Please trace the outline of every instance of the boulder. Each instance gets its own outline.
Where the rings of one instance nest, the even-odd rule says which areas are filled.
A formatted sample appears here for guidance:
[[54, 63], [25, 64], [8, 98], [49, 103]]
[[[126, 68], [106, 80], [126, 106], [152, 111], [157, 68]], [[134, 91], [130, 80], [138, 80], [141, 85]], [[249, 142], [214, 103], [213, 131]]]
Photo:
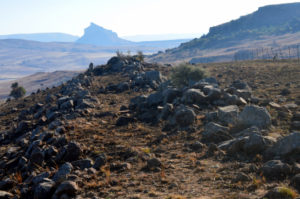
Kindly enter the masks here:
[[89, 159], [81, 159], [83, 160], [79, 160], [72, 162], [72, 165], [75, 167], [79, 167], [80, 170], [84, 170], [86, 168], [91, 168], [93, 165], [93, 161]]
[[46, 182], [43, 182], [37, 185], [35, 189], [34, 190], [34, 198], [37, 199], [50, 199], [53, 193], [54, 193], [54, 189], [55, 183], [56, 182], [50, 181]]
[[66, 161], [73, 161], [78, 160], [81, 155], [82, 151], [80, 145], [76, 142], [71, 142], [67, 145], [66, 152], [64, 159]]
[[76, 183], [72, 181], [65, 181], [61, 183], [56, 190], [54, 195], [57, 196], [59, 196], [63, 194], [67, 194], [69, 196], [75, 196], [77, 191], [79, 190], [79, 189]]
[[300, 151], [300, 132], [294, 132], [289, 135], [282, 138], [275, 143], [271, 148], [266, 151], [265, 155], [267, 159], [271, 158], [275, 156], [284, 157], [286, 157], [290, 155], [295, 152], [297, 152], [296, 153]]
[[204, 132], [202, 133], [202, 137], [201, 141], [204, 142], [206, 142], [219, 143], [223, 141], [232, 139], [233, 137], [229, 134], [228, 130], [229, 130], [228, 128], [213, 122], [211, 122], [204, 126]]
[[238, 106], [234, 105], [229, 105], [231, 106], [219, 107], [218, 110], [218, 117], [220, 122], [226, 125], [232, 124], [236, 124], [238, 116], [239, 110]]
[[12, 199], [14, 197], [13, 194], [10, 193], [5, 191], [0, 190], [0, 199]]
[[166, 89], [164, 90], [162, 96], [163, 94], [164, 101], [163, 99], [165, 105], [167, 103], [172, 103], [175, 99], [182, 96], [182, 92], [180, 90], [172, 88], [173, 89]]
[[184, 106], [181, 106], [177, 108], [174, 115], [174, 119], [175, 124], [179, 125], [181, 127], [186, 127], [190, 125], [194, 124], [196, 117], [196, 115], [194, 111], [190, 108], [188, 108]]
[[296, 175], [292, 178], [291, 183], [291, 185], [296, 189], [297, 189], [298, 192], [300, 192], [300, 173]]
[[272, 180], [276, 179], [280, 180], [286, 178], [286, 176], [290, 174], [291, 172], [291, 168], [288, 164], [284, 163], [280, 160], [271, 160], [267, 162], [261, 167], [260, 172], [262, 172], [262, 175], [266, 177], [268, 179]]
[[294, 192], [294, 191], [289, 188], [285, 187], [276, 187], [274, 188], [269, 191], [264, 195], [263, 199], [294, 199], [296, 194], [290, 194]]
[[54, 173], [53, 180], [55, 182], [60, 182], [64, 181], [71, 172], [73, 169], [73, 168], [72, 164], [67, 162], [68, 163], [63, 164], [55, 174]]
[[266, 108], [257, 106], [255, 105], [247, 105], [239, 115], [238, 118], [238, 125], [243, 126], [241, 127], [245, 128], [253, 126], [257, 126], [257, 127], [262, 129], [270, 127], [271, 123], [271, 117], [269, 113]]
[[198, 89], [195, 89], [191, 88], [193, 89], [189, 89], [183, 94], [182, 101], [186, 104], [201, 104], [207, 102], [207, 98], [206, 97], [202, 91]]

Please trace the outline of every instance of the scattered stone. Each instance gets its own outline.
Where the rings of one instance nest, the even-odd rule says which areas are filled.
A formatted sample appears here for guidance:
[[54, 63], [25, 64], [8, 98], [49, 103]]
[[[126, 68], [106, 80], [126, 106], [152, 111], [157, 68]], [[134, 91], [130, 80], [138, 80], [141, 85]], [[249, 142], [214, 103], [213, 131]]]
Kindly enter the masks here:
[[253, 126], [255, 126], [262, 129], [270, 127], [271, 123], [271, 117], [266, 108], [257, 106], [255, 105], [247, 105], [239, 115], [238, 119], [238, 123], [239, 125], [244, 127], [245, 128]]
[[186, 106], [180, 106], [182, 107], [178, 107], [175, 111], [174, 117], [175, 121], [174, 122], [170, 122], [179, 125], [181, 127], [186, 127], [193, 124], [195, 122], [196, 116], [195, 112], [190, 108], [184, 107]]
[[220, 122], [225, 124], [226, 125], [232, 124], [232, 125], [236, 124], [238, 116], [239, 110], [238, 106], [234, 105], [229, 105], [231, 106], [227, 106], [218, 108], [218, 117]]
[[283, 179], [287, 177], [291, 172], [291, 168], [288, 164], [284, 163], [279, 160], [272, 160], [265, 163], [260, 170], [264, 176], [268, 179], [272, 179], [270, 180], [277, 179]]
[[160, 160], [156, 158], [151, 158], [153, 159], [149, 159], [147, 162], [147, 169], [152, 171], [153, 170], [155, 171], [156, 170], [162, 166], [162, 164]]
[[87, 168], [91, 168], [93, 165], [93, 164], [92, 160], [88, 159], [81, 159], [83, 160], [79, 160], [72, 162], [72, 165], [75, 167], [79, 167], [81, 171], [82, 170], [83, 170]]
[[5, 191], [0, 190], [0, 199], [12, 199], [14, 197], [13, 194], [10, 193]]
[[63, 164], [55, 174], [53, 177], [53, 181], [56, 182], [60, 182], [66, 179], [69, 174], [70, 174], [73, 169], [73, 168], [72, 164], [68, 163], [64, 163], [66, 164]]
[[51, 181], [47, 182], [43, 182], [37, 185], [34, 191], [34, 198], [37, 199], [50, 199], [52, 195], [54, 192], [54, 190], [55, 182]]
[[59, 196], [63, 194], [67, 194], [69, 196], [75, 196], [77, 191], [79, 190], [79, 189], [76, 183], [72, 181], [65, 181], [61, 183], [56, 190], [54, 195]]
[[295, 198], [295, 194], [291, 194], [291, 191], [294, 191], [286, 187], [276, 187], [271, 190], [267, 192], [267, 194], [262, 198], [273, 199], [293, 199]]

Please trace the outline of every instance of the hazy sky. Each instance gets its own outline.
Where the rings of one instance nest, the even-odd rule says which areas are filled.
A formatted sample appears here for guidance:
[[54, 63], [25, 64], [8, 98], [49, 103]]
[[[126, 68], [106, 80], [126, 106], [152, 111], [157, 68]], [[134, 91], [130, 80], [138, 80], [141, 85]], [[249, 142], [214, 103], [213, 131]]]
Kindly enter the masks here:
[[86, 27], [92, 22], [116, 32], [122, 36], [128, 35], [182, 33], [206, 33], [211, 26], [217, 25], [250, 13], [254, 11], [259, 7], [265, 5], [282, 3], [295, 2], [297, 1], [279, 0], [0, 0], [0, 35], [6, 34], [23, 33], [56, 32], [61, 32], [81, 36], [85, 27]]

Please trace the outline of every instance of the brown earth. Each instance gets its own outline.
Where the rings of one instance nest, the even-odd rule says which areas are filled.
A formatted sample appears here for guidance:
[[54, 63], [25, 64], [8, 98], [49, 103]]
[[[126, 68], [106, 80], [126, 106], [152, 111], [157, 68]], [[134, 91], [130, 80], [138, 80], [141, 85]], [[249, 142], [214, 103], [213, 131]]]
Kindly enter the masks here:
[[[278, 185], [288, 186], [289, 180], [275, 181], [267, 181], [255, 171], [262, 165], [262, 158], [258, 156], [250, 161], [239, 161], [226, 156], [225, 151], [217, 151], [212, 156], [207, 156], [208, 146], [199, 152], [190, 151], [185, 145], [201, 139], [201, 132], [203, 128], [202, 117], [198, 115], [195, 132], [178, 131], [165, 137], [166, 133], [162, 131], [163, 123], [152, 125], [137, 121], [121, 127], [116, 126], [117, 119], [121, 116], [131, 115], [126, 111], [119, 111], [122, 105], [128, 106], [130, 98], [149, 92], [134, 92], [130, 90], [119, 94], [114, 93], [102, 94], [97, 93], [100, 86], [104, 86], [110, 83], [117, 83], [127, 79], [128, 76], [104, 75], [99, 77], [94, 77], [90, 92], [99, 99], [101, 105], [86, 112], [84, 117], [80, 117], [69, 121], [66, 125], [66, 135], [69, 140], [74, 140], [84, 145], [84, 152], [86, 156], [94, 157], [103, 152], [107, 154], [108, 161], [102, 169], [93, 174], [82, 173], [78, 174], [81, 178], [79, 195], [86, 199], [95, 196], [102, 198], [179, 198], [232, 198], [261, 198], [270, 189]], [[218, 79], [222, 87], [228, 86], [233, 80], [240, 79], [249, 83], [257, 97], [276, 102], [281, 105], [288, 103], [295, 103], [300, 104], [300, 64], [296, 62], [284, 61], [279, 62], [259, 61], [211, 64], [200, 65], [208, 70], [210, 74]], [[18, 100], [0, 105], [0, 125], [1, 131], [9, 129], [18, 122], [16, 118], [19, 112], [30, 107], [44, 99], [49, 92], [54, 93], [60, 88], [55, 88]], [[276, 137], [280, 134], [288, 134], [292, 116], [282, 119], [276, 116], [278, 111], [267, 105], [273, 119], [277, 121], [277, 126], [273, 125], [271, 130]], [[148, 172], [143, 169], [149, 156], [159, 158], [163, 166], [159, 172]], [[122, 164], [127, 162], [127, 168], [120, 171], [109, 171], [112, 164]], [[17, 180], [17, 173], [1, 173], [0, 178], [9, 177]], [[286, 97], [278, 96], [283, 88], [288, 88], [292, 93]], [[236, 180], [243, 171], [249, 178], [244, 181]], [[2, 145], [0, 149], [0, 158], [3, 156], [9, 145]], [[125, 151], [132, 151], [136, 154], [128, 159], [124, 158]], [[17, 184], [10, 192], [19, 195], [20, 191]], [[165, 75], [169, 73], [169, 68], [160, 68]], [[49, 170], [49, 168], [37, 168], [38, 172]], [[19, 108], [17, 112], [12, 111], [15, 107]], [[23, 183], [20, 178], [18, 183]], [[280, 85], [275, 86], [275, 82]]]

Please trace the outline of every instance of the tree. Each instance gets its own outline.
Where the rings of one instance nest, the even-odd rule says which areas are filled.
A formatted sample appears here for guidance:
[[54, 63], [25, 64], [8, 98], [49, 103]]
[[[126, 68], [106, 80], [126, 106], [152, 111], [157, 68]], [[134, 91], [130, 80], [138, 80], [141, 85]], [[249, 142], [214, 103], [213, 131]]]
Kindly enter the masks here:
[[16, 99], [23, 97], [26, 93], [26, 90], [21, 86], [19, 86], [17, 82], [16, 82], [12, 84], [11, 87], [12, 89], [9, 96], [14, 97]]

